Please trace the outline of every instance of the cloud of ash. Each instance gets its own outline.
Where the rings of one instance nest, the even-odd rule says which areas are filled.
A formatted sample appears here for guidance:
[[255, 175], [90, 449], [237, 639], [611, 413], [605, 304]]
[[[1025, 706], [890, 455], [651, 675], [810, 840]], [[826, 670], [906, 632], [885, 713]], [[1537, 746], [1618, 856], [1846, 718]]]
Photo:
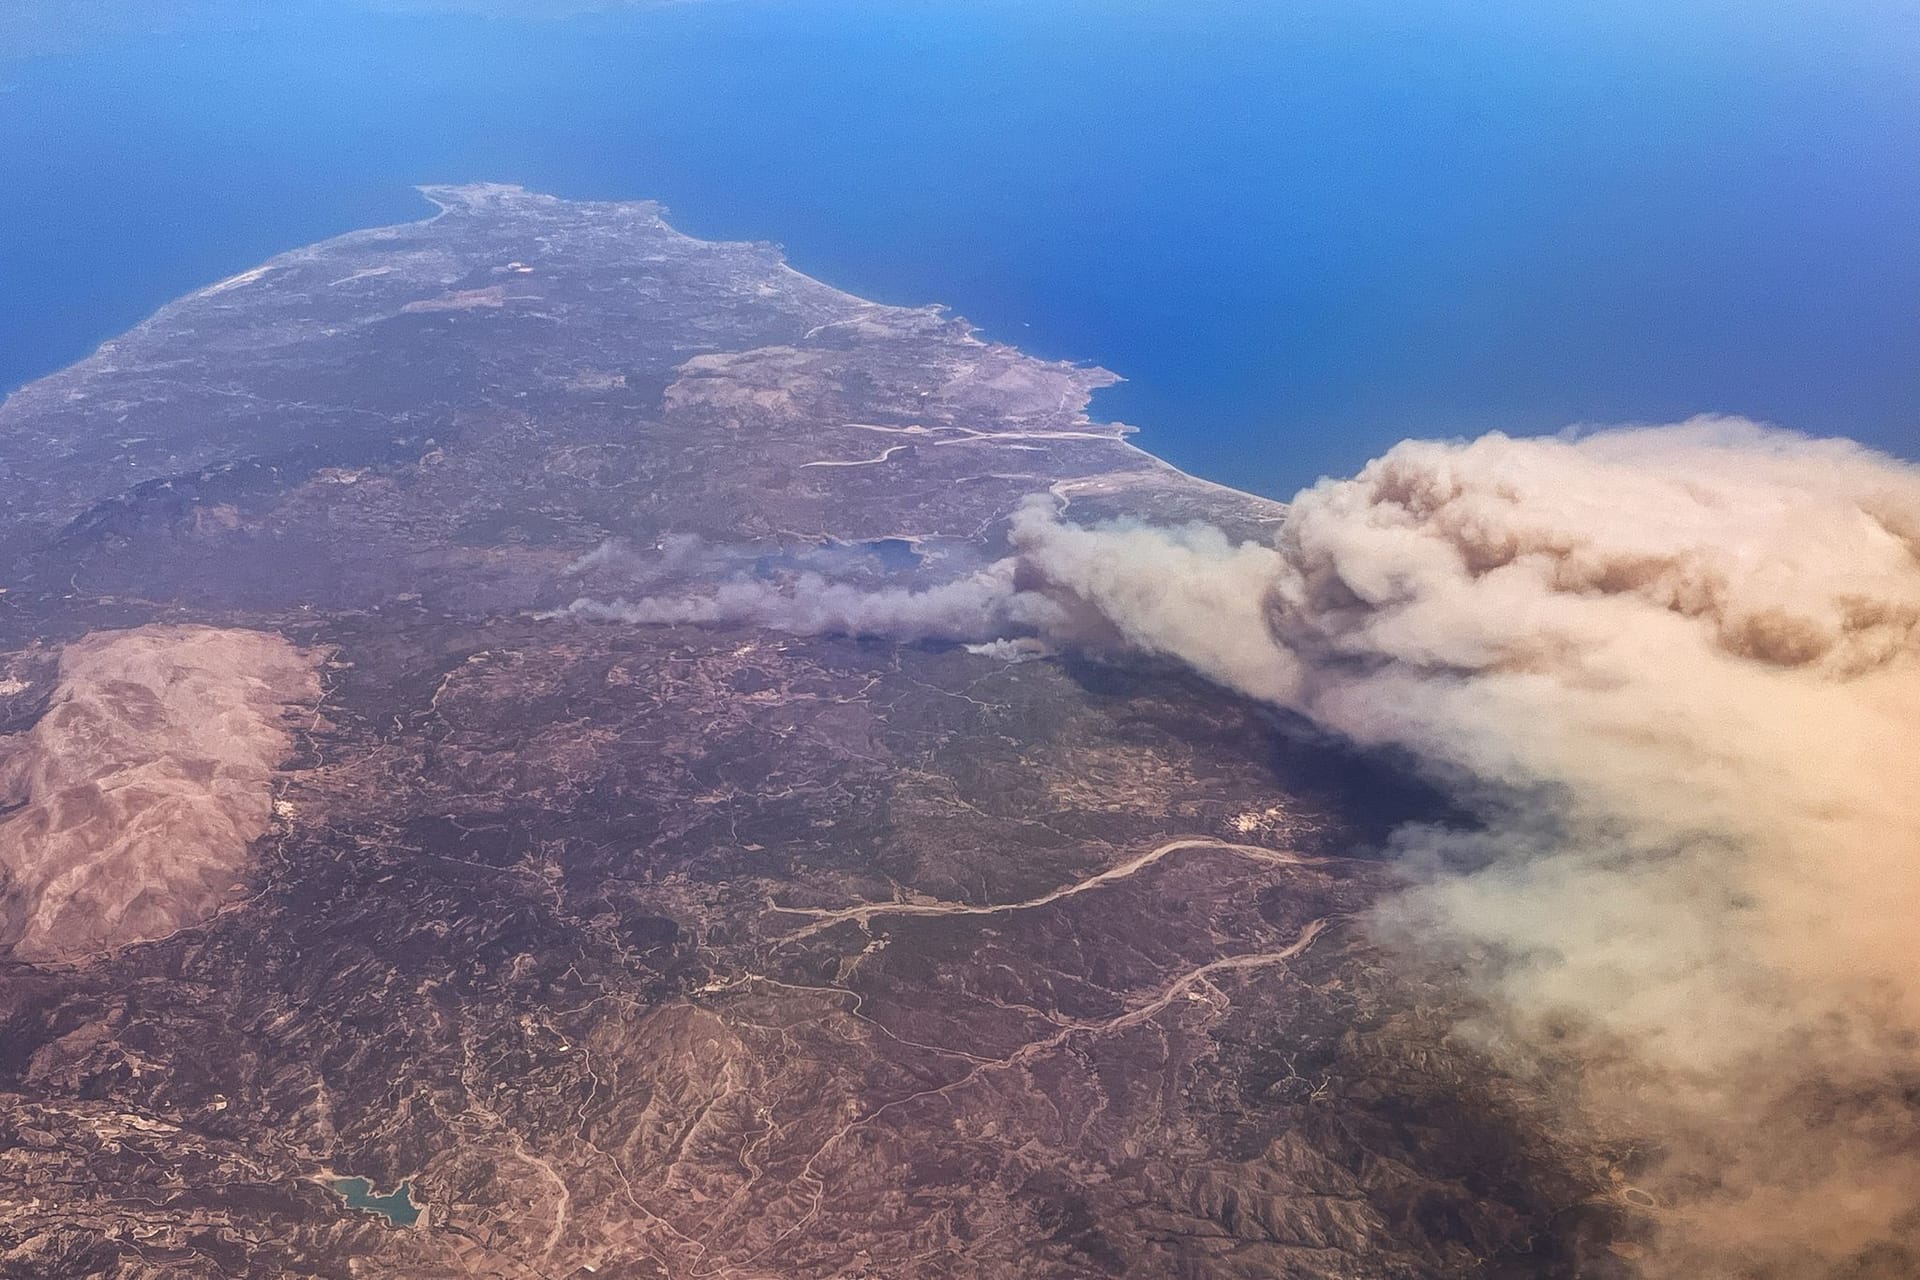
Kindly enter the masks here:
[[639, 622], [745, 621], [802, 632], [849, 632], [990, 642], [1009, 637], [1173, 657], [1221, 684], [1297, 711], [1361, 744], [1405, 749], [1477, 803], [1484, 824], [1474, 831], [1407, 829], [1397, 839], [1416, 883], [1375, 916], [1376, 936], [1414, 956], [1465, 967], [1492, 1011], [1467, 1031], [1518, 1066], [1575, 1063], [1586, 1117], [1658, 1143], [1658, 1161], [1636, 1184], [1661, 1203], [1652, 1275], [1774, 1277], [1920, 1275], [1920, 835], [1920, 470], [1843, 441], [1818, 441], [1736, 420], [1702, 419], [1675, 427], [1613, 430], [1577, 438], [1402, 443], [1350, 480], [1326, 481], [1296, 497], [1272, 544], [1234, 544], [1215, 529], [1067, 525], [1041, 500], [1015, 516], [1012, 558], [930, 591], [862, 591], [812, 573], [786, 585], [736, 581], [707, 596], [575, 604], [574, 612]]

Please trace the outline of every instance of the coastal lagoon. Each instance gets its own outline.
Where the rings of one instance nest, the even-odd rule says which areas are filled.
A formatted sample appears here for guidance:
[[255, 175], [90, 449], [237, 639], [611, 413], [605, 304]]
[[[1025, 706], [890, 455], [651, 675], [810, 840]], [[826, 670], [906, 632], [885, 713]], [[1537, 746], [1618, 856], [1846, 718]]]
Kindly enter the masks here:
[[1095, 413], [1143, 426], [1140, 444], [1203, 476], [1281, 497], [1322, 474], [1346, 474], [1399, 438], [1735, 412], [1913, 453], [1920, 394], [1920, 39], [1898, 6], [1566, 5], [987, 3], [894, 4], [769, 0], [614, 7], [594, 14], [536, 5], [404, 6], [307, 1], [244, 17], [218, 4], [150, 29], [25, 42], [0, 55], [0, 389], [65, 365], [170, 298], [300, 244], [368, 224], [426, 216], [413, 183], [498, 179], [579, 198], [660, 198], [689, 233], [782, 242], [796, 267], [860, 295], [901, 303], [946, 302], [996, 336], [1042, 355], [1103, 364], [1130, 380], [1097, 396]]

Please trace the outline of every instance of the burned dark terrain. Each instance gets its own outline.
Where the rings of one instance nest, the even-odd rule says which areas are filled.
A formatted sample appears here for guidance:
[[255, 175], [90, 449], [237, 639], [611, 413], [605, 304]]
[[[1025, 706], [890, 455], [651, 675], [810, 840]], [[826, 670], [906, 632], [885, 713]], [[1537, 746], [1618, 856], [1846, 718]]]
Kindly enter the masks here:
[[[771, 246], [703, 243], [674, 233], [651, 204], [571, 204], [507, 187], [431, 188], [439, 217], [330, 240], [199, 292], [0, 408], [0, 846], [9, 897], [0, 965], [0, 1274], [23, 1277], [1511, 1277], [1624, 1275], [1634, 1249], [1617, 1153], [1579, 1145], [1554, 1124], [1545, 1086], [1499, 1076], [1450, 1035], [1465, 997], [1377, 952], [1356, 920], [1395, 883], [1378, 847], [1393, 823], [1443, 807], [1420, 787], [1174, 670], [1071, 652], [1018, 661], [940, 641], [556, 617], [577, 596], [818, 571], [863, 586], [929, 587], [993, 560], [1021, 501], [1047, 494], [1073, 518], [1194, 519], [1257, 533], [1279, 509], [1167, 468], [1083, 412], [1106, 373], [1031, 359], [938, 311], [868, 304], [790, 270]], [[173, 758], [154, 702], [183, 669], [165, 645], [218, 632], [273, 637], [277, 684], [235, 667], [265, 747], [244, 761]], [[66, 886], [147, 876], [128, 904], [82, 893], [26, 943], [23, 834], [98, 813], [110, 765], [169, 799], [128, 811], [159, 824], [131, 858], [104, 862], [113, 823], [62, 844]], [[77, 699], [75, 646], [119, 643], [161, 652], [152, 682], [107, 681], [103, 717], [152, 730], [89, 776], [38, 727]], [[172, 863], [196, 828], [164, 825], [193, 787], [267, 823], [241, 865], [185, 875]], [[348, 1205], [332, 1184], [352, 1177], [424, 1208], [408, 1226]]]

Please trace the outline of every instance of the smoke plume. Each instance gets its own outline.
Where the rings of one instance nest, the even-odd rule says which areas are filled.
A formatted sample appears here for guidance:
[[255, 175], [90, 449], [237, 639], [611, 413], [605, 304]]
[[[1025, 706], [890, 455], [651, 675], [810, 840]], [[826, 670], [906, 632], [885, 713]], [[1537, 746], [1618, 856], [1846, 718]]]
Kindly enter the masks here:
[[1047, 630], [1060, 626], [1059, 609], [1043, 595], [1014, 589], [1014, 563], [1003, 561], [955, 581], [918, 590], [901, 588], [865, 589], [808, 570], [785, 583], [742, 576], [727, 580], [709, 592], [666, 594], [608, 601], [580, 598], [561, 611], [567, 615], [648, 625], [747, 623], [800, 634], [836, 634], [985, 641], [1005, 636], [1011, 630]]
[[1132, 648], [1179, 658], [1219, 682], [1294, 709], [1361, 744], [1403, 747], [1477, 798], [1487, 825], [1474, 833], [1404, 830], [1398, 843], [1425, 878], [1376, 918], [1383, 940], [1440, 958], [1473, 957], [1496, 1016], [1473, 1030], [1500, 1052], [1579, 1062], [1591, 1112], [1659, 1139], [1667, 1153], [1648, 1190], [1667, 1209], [1654, 1271], [1667, 1276], [1913, 1274], [1920, 1201], [1920, 970], [1920, 471], [1842, 441], [1817, 441], [1732, 420], [1701, 420], [1673, 428], [1611, 431], [1578, 439], [1403, 443], [1351, 480], [1324, 482], [1297, 497], [1273, 546], [1233, 545], [1206, 529], [1076, 528], [1029, 510], [1015, 532], [1024, 573], [1072, 617], [1091, 611]]
[[1296, 497], [1272, 544], [1236, 543], [1209, 527], [1074, 526], [1039, 499], [1014, 518], [1011, 559], [930, 592], [861, 592], [815, 577], [790, 588], [735, 583], [714, 596], [575, 609], [642, 622], [745, 620], [788, 629], [981, 639], [1033, 634], [1051, 643], [1164, 655], [1247, 695], [1293, 709], [1359, 744], [1406, 750], [1480, 811], [1474, 831], [1406, 829], [1396, 837], [1412, 886], [1376, 913], [1375, 936], [1415, 957], [1463, 965], [1491, 1011], [1464, 1031], [1519, 1068], [1575, 1065], [1583, 1115], [1658, 1144], [1659, 1160], [1636, 1184], [1659, 1205], [1651, 1275], [1785, 1277], [1920, 1275], [1920, 690], [1920, 470], [1856, 446], [1720, 418], [1669, 427], [1613, 430], [1577, 437], [1402, 443], [1351, 480], [1325, 481]]

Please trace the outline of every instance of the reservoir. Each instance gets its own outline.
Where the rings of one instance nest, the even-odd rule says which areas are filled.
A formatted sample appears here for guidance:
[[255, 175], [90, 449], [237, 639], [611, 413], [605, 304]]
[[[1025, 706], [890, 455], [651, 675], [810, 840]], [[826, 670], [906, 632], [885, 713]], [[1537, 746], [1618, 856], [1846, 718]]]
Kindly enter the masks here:
[[344, 1198], [347, 1207], [384, 1216], [391, 1225], [401, 1227], [412, 1226], [420, 1216], [423, 1208], [414, 1204], [410, 1197], [410, 1183], [402, 1182], [396, 1190], [384, 1196], [375, 1194], [375, 1187], [367, 1179], [356, 1177], [343, 1177], [332, 1181], [332, 1189]]

